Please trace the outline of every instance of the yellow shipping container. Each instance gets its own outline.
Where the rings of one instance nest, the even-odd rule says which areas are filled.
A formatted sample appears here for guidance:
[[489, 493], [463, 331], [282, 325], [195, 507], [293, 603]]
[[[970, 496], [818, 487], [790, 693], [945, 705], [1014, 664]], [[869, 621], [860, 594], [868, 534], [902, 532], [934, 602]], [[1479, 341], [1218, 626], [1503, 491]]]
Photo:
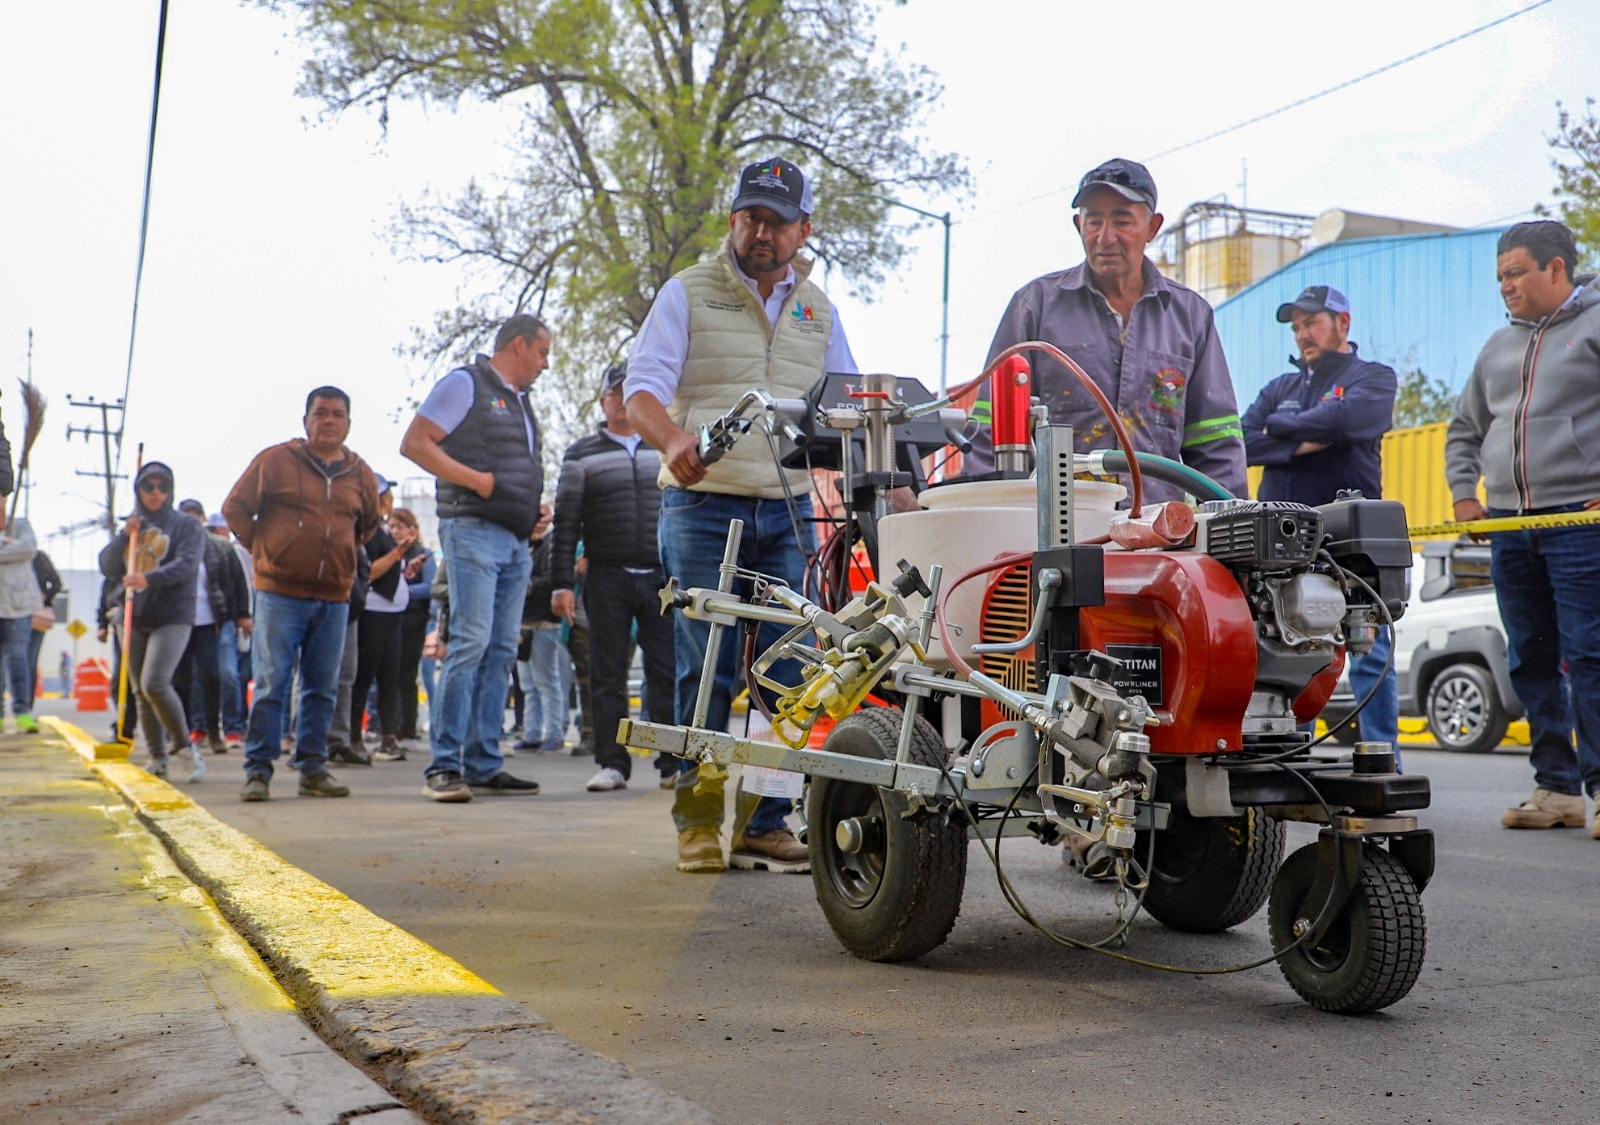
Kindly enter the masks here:
[[[1390, 432], [1385, 435], [1382, 449], [1384, 498], [1403, 502], [1406, 509], [1408, 525], [1418, 527], [1447, 523], [1453, 519], [1453, 507], [1445, 476], [1443, 447], [1448, 423], [1440, 422]], [[1249, 483], [1252, 494], [1258, 494], [1262, 471], [1259, 466], [1249, 469]]]

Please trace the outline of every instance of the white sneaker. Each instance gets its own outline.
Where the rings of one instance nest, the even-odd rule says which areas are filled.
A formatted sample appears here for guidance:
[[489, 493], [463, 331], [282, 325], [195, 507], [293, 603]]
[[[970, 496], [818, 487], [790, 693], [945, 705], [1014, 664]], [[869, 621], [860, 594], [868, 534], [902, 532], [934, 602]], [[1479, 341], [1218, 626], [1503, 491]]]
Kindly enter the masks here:
[[190, 771], [184, 780], [190, 783], [202, 781], [206, 775], [207, 768], [199, 746], [191, 743], [185, 750], [183, 755], [187, 762]]
[[627, 782], [621, 772], [614, 768], [606, 767], [599, 770], [586, 784], [586, 789], [591, 792], [599, 792], [616, 790], [626, 788]]

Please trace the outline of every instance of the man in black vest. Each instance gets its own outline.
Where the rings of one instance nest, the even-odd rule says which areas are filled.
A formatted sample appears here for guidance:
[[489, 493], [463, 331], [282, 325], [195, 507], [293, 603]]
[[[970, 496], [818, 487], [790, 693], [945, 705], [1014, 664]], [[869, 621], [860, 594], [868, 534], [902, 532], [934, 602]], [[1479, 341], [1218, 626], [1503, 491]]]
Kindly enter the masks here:
[[450, 585], [450, 643], [431, 705], [432, 760], [425, 773], [424, 795], [442, 803], [471, 801], [474, 792], [509, 795], [537, 794], [539, 784], [505, 773], [499, 741], [531, 561], [526, 544], [540, 515], [543, 478], [538, 429], [525, 393], [548, 365], [551, 334], [537, 317], [519, 313], [504, 323], [495, 336], [493, 356], [476, 355], [473, 364], [451, 371], [428, 394], [402, 440], [401, 453], [436, 477], [440, 539]]

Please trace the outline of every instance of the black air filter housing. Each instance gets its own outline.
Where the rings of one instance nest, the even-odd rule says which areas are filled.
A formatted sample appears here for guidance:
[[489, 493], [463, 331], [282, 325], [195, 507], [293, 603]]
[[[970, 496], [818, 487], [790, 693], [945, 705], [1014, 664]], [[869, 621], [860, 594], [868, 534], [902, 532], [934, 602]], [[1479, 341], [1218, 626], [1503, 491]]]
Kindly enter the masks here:
[[1358, 495], [1320, 506], [1326, 535], [1325, 548], [1340, 566], [1360, 576], [1376, 590], [1395, 619], [1402, 617], [1409, 594], [1409, 570], [1414, 560], [1404, 505], [1397, 501], [1369, 500]]

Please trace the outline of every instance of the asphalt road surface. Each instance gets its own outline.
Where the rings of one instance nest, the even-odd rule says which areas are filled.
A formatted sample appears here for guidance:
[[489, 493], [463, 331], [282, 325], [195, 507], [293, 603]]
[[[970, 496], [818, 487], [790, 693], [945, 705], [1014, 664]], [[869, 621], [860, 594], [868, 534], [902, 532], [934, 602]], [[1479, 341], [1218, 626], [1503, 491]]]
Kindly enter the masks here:
[[[732, 1122], [1267, 1121], [1513, 1121], [1592, 1115], [1599, 1093], [1592, 1026], [1600, 984], [1594, 929], [1600, 918], [1600, 845], [1585, 830], [1505, 831], [1498, 816], [1533, 788], [1522, 753], [1464, 756], [1406, 747], [1407, 770], [1430, 776], [1435, 799], [1423, 822], [1437, 831], [1438, 873], [1424, 896], [1429, 943], [1422, 977], [1410, 995], [1382, 1013], [1348, 1018], [1317, 1012], [1294, 995], [1274, 964], [1228, 975], [1159, 972], [1052, 945], [1007, 908], [979, 845], [971, 845], [964, 909], [948, 942], [917, 962], [889, 966], [855, 960], [839, 947], [817, 907], [810, 877], [741, 872], [695, 877], [676, 873], [669, 799], [647, 761], [636, 760], [635, 788], [602, 795], [582, 791], [594, 764], [563, 755], [514, 758], [511, 771], [543, 783], [540, 797], [481, 797], [466, 805], [437, 805], [421, 796], [422, 759], [335, 771], [355, 789], [349, 800], [302, 800], [282, 773], [267, 805], [238, 802], [239, 755], [211, 757], [209, 779], [187, 789], [217, 815], [548, 1016], [560, 1032], [627, 1063]], [[1063, 867], [1059, 850], [1010, 839], [1000, 852], [1006, 871], [1040, 920], [1082, 940], [1102, 937], [1114, 923], [1113, 892]], [[1182, 935], [1140, 917], [1124, 951], [1170, 965], [1219, 968], [1267, 956], [1265, 911], [1229, 933]], [[1310, 828], [1291, 826], [1290, 850], [1310, 840]]]

